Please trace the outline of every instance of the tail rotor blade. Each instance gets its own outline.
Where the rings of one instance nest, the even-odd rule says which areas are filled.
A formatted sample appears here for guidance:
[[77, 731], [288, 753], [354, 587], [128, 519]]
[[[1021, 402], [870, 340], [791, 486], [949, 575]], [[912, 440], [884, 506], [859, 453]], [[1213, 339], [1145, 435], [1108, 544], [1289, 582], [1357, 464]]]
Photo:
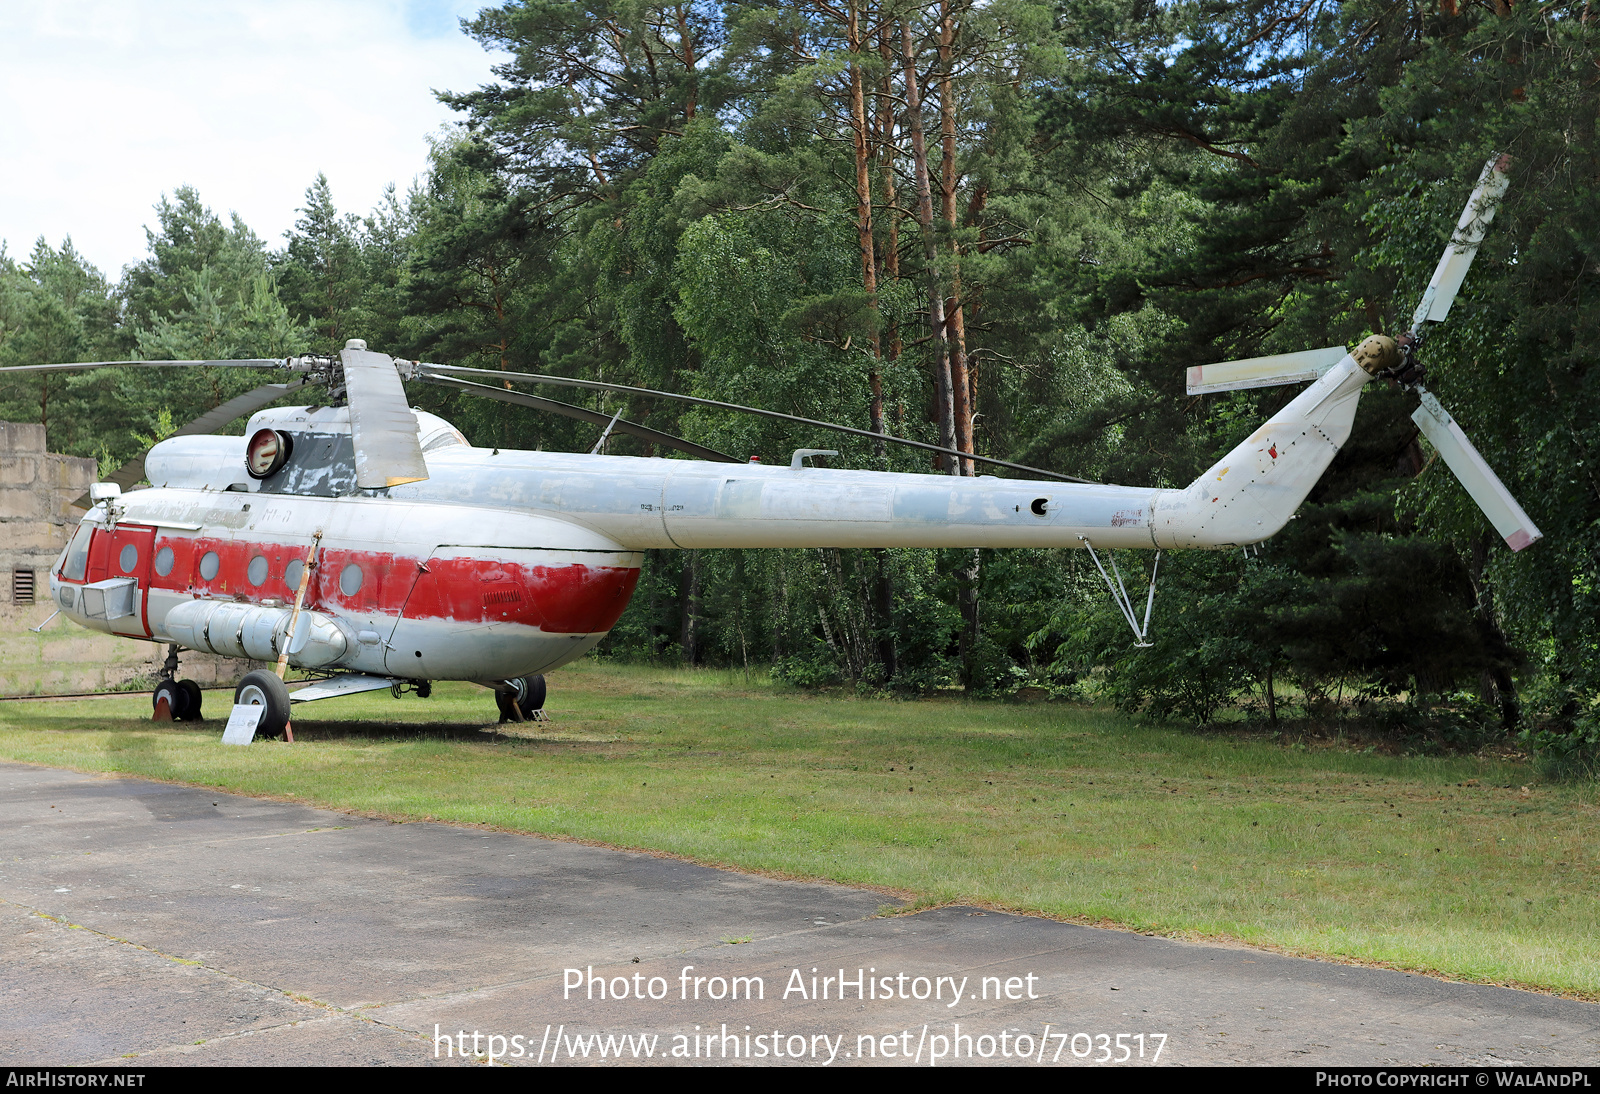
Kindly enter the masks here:
[[1256, 388], [1315, 380], [1343, 359], [1347, 352], [1343, 345], [1256, 358], [1190, 367], [1187, 372], [1187, 394], [1192, 395]]
[[1413, 317], [1411, 330], [1419, 331], [1424, 322], [1441, 322], [1446, 318], [1490, 224], [1509, 185], [1510, 156], [1498, 154], [1487, 162]]
[[1543, 534], [1480, 455], [1450, 415], [1430, 392], [1421, 390], [1422, 404], [1411, 417], [1512, 550], [1520, 551], [1542, 538]]

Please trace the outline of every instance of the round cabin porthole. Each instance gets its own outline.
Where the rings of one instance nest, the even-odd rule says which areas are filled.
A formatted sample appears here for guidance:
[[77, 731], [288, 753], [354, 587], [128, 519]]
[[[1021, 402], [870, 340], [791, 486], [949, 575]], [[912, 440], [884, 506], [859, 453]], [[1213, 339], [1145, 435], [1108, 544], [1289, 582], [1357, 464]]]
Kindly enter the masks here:
[[216, 578], [220, 570], [220, 559], [216, 551], [207, 551], [200, 560], [199, 571], [200, 577], [205, 581], [210, 581]]
[[361, 568], [356, 563], [347, 563], [341, 570], [339, 580], [340, 591], [346, 596], [352, 596], [359, 592], [363, 583], [363, 574]]
[[122, 573], [128, 574], [133, 572], [138, 562], [138, 549], [136, 545], [130, 543], [123, 546], [119, 555], [119, 566]]
[[269, 570], [269, 565], [265, 557], [258, 555], [251, 559], [247, 569], [247, 579], [252, 586], [261, 586], [267, 578]]
[[165, 577], [171, 573], [175, 564], [175, 554], [173, 548], [169, 546], [164, 546], [156, 554], [153, 565], [157, 575]]
[[299, 559], [294, 559], [285, 567], [284, 582], [292, 593], [298, 590], [305, 564]]

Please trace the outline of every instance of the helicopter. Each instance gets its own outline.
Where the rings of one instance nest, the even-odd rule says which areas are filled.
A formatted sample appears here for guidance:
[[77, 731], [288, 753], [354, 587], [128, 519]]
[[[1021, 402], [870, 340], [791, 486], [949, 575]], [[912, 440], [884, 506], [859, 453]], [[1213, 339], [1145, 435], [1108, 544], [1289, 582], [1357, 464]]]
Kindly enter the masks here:
[[[180, 649], [276, 663], [276, 669], [247, 672], [235, 691], [235, 704], [261, 708], [257, 736], [291, 735], [292, 705], [383, 688], [427, 696], [436, 681], [472, 681], [494, 689], [502, 722], [541, 717], [547, 674], [592, 650], [615, 624], [630, 601], [646, 549], [822, 547], [1051, 547], [1087, 549], [1139, 645], [1146, 645], [1162, 549], [1250, 549], [1288, 522], [1350, 436], [1361, 391], [1378, 378], [1419, 395], [1414, 421], [1514, 552], [1543, 535], [1426, 386], [1420, 351], [1432, 329], [1446, 318], [1508, 182], [1509, 158], [1496, 155], [1485, 167], [1405, 334], [1369, 336], [1350, 352], [1341, 346], [1190, 368], [1190, 395], [1311, 380], [1309, 386], [1185, 488], [1111, 486], [921, 442], [752, 407], [612, 383], [396, 359], [352, 338], [337, 355], [230, 361], [125, 361], [13, 366], [0, 373], [216, 365], [287, 370], [298, 379], [259, 386], [185, 425], [88, 491], [88, 510], [49, 574], [56, 610], [86, 628], [169, 646], [152, 700], [158, 717], [199, 720], [201, 691], [177, 674]], [[747, 461], [626, 420], [510, 388], [516, 382], [663, 398], [795, 422], [1021, 472], [1026, 477], [962, 476], [825, 468], [813, 460], [834, 450], [797, 449], [785, 467]], [[589, 454], [475, 448], [450, 422], [408, 405], [404, 383], [422, 382], [605, 426]], [[1113, 558], [1108, 572], [1098, 552], [1128, 548], [1157, 551], [1142, 619]], [[681, 452], [689, 459], [601, 455], [614, 430]], [[318, 678], [291, 694], [283, 678], [289, 666]], [[306, 388], [325, 392], [320, 404], [277, 406]], [[217, 436], [212, 431], [249, 414], [244, 436]]]

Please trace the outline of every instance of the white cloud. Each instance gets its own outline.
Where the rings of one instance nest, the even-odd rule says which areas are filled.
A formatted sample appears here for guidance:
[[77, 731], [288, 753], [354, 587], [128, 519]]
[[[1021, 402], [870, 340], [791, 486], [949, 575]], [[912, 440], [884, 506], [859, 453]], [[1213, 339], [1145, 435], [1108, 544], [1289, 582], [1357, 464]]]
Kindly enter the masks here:
[[277, 246], [318, 171], [326, 173], [340, 210], [367, 213], [392, 181], [403, 191], [426, 168], [426, 136], [454, 118], [431, 89], [467, 91], [491, 79], [490, 66], [499, 60], [457, 29], [457, 20], [484, 5], [468, 0], [48, 0], [0, 4], [0, 236], [16, 258], [25, 256], [41, 234], [54, 246], [66, 236], [111, 278], [146, 252], [143, 226], [155, 222], [152, 207], [162, 193], [188, 183], [221, 215], [235, 211], [270, 244]]

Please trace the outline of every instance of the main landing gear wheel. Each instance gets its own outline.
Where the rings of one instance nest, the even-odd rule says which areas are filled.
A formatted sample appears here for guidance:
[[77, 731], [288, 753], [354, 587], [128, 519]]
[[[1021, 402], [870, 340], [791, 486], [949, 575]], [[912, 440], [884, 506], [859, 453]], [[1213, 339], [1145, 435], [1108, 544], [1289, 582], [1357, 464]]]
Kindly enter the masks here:
[[495, 695], [501, 723], [540, 719], [546, 696], [546, 684], [543, 675], [532, 675], [502, 681], [503, 690], [497, 689]]
[[236, 689], [234, 700], [236, 705], [262, 706], [266, 708], [257, 727], [256, 736], [274, 738], [281, 736], [290, 719], [290, 696], [285, 685], [274, 672], [258, 670], [245, 675]]
[[177, 687], [183, 691], [188, 698], [188, 707], [182, 715], [174, 715], [180, 720], [198, 722], [203, 720], [202, 714], [203, 694], [198, 684], [191, 680], [186, 679], [177, 681]]

